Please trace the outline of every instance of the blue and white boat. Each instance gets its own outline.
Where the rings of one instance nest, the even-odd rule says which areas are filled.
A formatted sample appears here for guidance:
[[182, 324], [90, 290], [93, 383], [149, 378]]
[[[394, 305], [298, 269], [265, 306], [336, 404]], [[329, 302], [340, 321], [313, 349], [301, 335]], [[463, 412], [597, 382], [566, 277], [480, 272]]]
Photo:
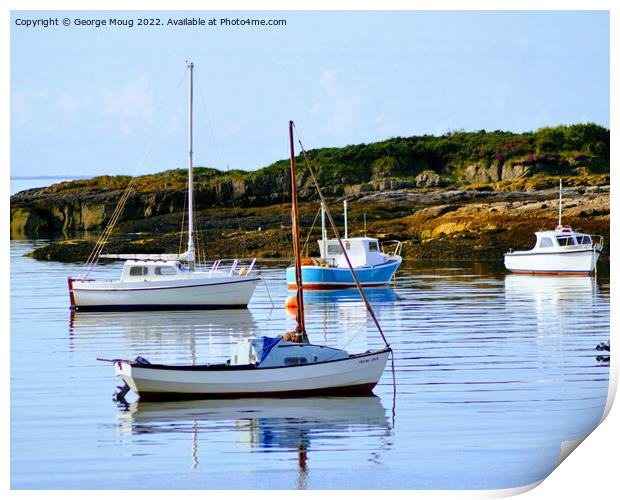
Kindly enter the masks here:
[[[378, 239], [366, 236], [362, 237], [349, 238], [347, 224], [347, 204], [345, 199], [344, 205], [345, 223], [345, 236], [343, 242], [352, 265], [362, 286], [367, 287], [384, 286], [388, 284], [402, 262], [400, 254], [402, 243], [398, 241], [383, 242], [395, 245], [392, 253], [384, 252]], [[351, 272], [347, 264], [346, 258], [336, 238], [328, 239], [325, 224], [325, 213], [322, 205], [322, 239], [318, 240], [320, 251], [320, 257], [308, 259], [312, 262], [302, 262], [301, 271], [304, 290], [323, 290], [349, 288], [356, 286]], [[289, 291], [296, 289], [295, 268], [290, 266], [287, 270], [287, 283]]]

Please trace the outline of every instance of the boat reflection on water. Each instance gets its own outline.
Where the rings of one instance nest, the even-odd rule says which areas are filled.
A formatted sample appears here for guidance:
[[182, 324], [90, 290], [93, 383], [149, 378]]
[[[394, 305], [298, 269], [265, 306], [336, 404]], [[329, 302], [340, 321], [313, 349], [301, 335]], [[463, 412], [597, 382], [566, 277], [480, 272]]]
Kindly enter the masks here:
[[596, 291], [596, 278], [589, 276], [555, 276], [533, 275], [520, 275], [513, 274], [505, 276], [505, 295], [507, 300], [530, 301], [547, 308], [547, 313], [560, 313], [564, 307], [575, 307], [584, 302], [591, 305]]
[[380, 398], [376, 396], [360, 397], [326, 397], [281, 399], [249, 398], [245, 399], [182, 401], [161, 403], [136, 401], [123, 407], [123, 411], [118, 413], [118, 433], [123, 436], [138, 436], [136, 441], [147, 445], [149, 435], [156, 439], [158, 434], [178, 433], [191, 435], [192, 468], [199, 468], [200, 456], [199, 443], [202, 443], [202, 453], [209, 455], [212, 448], [207, 441], [220, 441], [219, 433], [234, 432], [236, 443], [241, 453], [248, 450], [261, 452], [286, 451], [295, 453], [298, 467], [297, 488], [304, 488], [308, 470], [308, 455], [316, 448], [325, 448], [341, 442], [348, 437], [355, 440], [363, 436], [373, 440], [372, 459], [377, 460], [377, 450], [384, 451], [391, 447], [392, 427]]
[[505, 281], [506, 293], [506, 297], [522, 298], [534, 300], [538, 302], [548, 300], [556, 302], [578, 300], [585, 298], [590, 301], [596, 289], [596, 278], [592, 276], [551, 276], [519, 274], [508, 274]]
[[125, 344], [128, 351], [133, 351], [135, 347], [165, 346], [177, 352], [189, 352], [195, 356], [196, 342], [207, 345], [210, 354], [225, 356], [230, 354], [229, 344], [232, 339], [255, 336], [257, 329], [253, 315], [249, 309], [240, 309], [236, 310], [156, 311], [100, 312], [94, 314], [86, 312], [71, 311], [69, 322], [69, 336], [72, 348], [79, 342], [89, 343], [96, 340], [98, 336], [104, 335], [109, 338], [117, 338], [119, 343]]
[[522, 317], [524, 322], [531, 317], [535, 320], [537, 330], [539, 335], [551, 336], [564, 334], [575, 329], [585, 328], [589, 331], [588, 325], [584, 324], [580, 311], [592, 309], [597, 291], [596, 278], [588, 276], [554, 276], [532, 275], [517, 275], [513, 274], [505, 276], [505, 292], [506, 306], [514, 310], [522, 309], [522, 313], [517, 313]]
[[[347, 289], [325, 290], [304, 290], [304, 302], [309, 304], [316, 303], [328, 303], [332, 302], [336, 303], [351, 302], [362, 302], [360, 292], [355, 288]], [[392, 287], [377, 287], [375, 288], [365, 288], [364, 291], [369, 302], [373, 303], [394, 302], [400, 300]], [[294, 295], [294, 291], [290, 291], [288, 296]]]

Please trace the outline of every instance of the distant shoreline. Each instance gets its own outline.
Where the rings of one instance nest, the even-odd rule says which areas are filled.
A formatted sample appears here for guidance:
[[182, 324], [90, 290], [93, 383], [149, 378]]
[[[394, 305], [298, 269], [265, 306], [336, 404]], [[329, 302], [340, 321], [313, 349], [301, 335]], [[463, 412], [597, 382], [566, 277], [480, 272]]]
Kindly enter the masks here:
[[39, 175], [35, 176], [11, 176], [9, 180], [53, 180], [70, 179], [74, 180], [91, 179], [93, 176], [86, 176], [64, 175]]
[[65, 176], [55, 175], [25, 175], [23, 176], [10, 176], [10, 195], [12, 196], [17, 193], [28, 189], [49, 187], [50, 185], [62, 182], [81, 180], [89, 180], [94, 176], [81, 176], [69, 175]]

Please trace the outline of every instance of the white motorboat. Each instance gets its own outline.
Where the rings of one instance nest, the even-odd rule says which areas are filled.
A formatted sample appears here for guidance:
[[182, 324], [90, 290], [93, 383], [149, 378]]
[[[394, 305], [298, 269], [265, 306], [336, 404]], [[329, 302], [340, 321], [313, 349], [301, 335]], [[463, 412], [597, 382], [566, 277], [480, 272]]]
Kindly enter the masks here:
[[504, 265], [510, 272], [521, 274], [579, 275], [590, 275], [595, 269], [597, 261], [603, 250], [603, 237], [574, 231], [567, 225], [562, 225], [561, 213], [562, 209], [562, 184], [560, 180], [559, 209], [559, 218], [557, 227], [553, 230], [535, 232], [536, 242], [532, 249], [523, 251], [510, 251], [504, 255]]
[[[384, 370], [391, 351], [379, 324], [348, 259], [350, 269], [366, 307], [385, 343], [385, 348], [353, 354], [341, 349], [309, 343], [305, 327], [303, 293], [300, 257], [299, 230], [293, 137], [293, 122], [289, 122], [291, 157], [293, 239], [297, 284], [297, 328], [284, 336], [241, 339], [238, 343], [231, 359], [224, 363], [200, 365], [175, 365], [153, 364], [139, 357], [134, 360], [105, 360], [113, 362], [116, 374], [126, 383], [117, 397], [122, 399], [127, 391], [132, 390], [143, 400], [160, 400], [202, 398], [217, 399], [247, 397], [289, 397], [331, 395], [351, 396], [370, 393], [378, 382]], [[308, 167], [323, 203], [323, 197], [309, 162]], [[336, 234], [344, 255], [347, 255], [343, 242]], [[335, 231], [335, 225], [328, 209], [327, 214]]]
[[[188, 174], [188, 225], [187, 250], [181, 254], [101, 254], [115, 221], [113, 217], [87, 263], [83, 276], [79, 278], [68, 278], [69, 295], [71, 308], [79, 311], [126, 310], [237, 308], [247, 306], [260, 278], [252, 273], [256, 258], [243, 265], [237, 258], [226, 264], [221, 260], [214, 261], [210, 266], [197, 264], [194, 237], [193, 166], [193, 116], [192, 112], [193, 98], [193, 62], [188, 65], [189, 71], [189, 151]], [[99, 258], [126, 259], [120, 278], [116, 280], [91, 279], [90, 275]], [[121, 199], [121, 205], [127, 198], [128, 191]], [[118, 207], [114, 214], [120, 213]]]

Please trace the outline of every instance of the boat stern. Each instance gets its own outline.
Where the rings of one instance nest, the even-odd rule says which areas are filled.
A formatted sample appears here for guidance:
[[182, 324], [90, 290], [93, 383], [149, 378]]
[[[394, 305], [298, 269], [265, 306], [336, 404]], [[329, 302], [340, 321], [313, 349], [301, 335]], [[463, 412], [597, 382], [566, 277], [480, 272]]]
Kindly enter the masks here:
[[132, 371], [132, 364], [128, 361], [123, 360], [114, 361], [114, 364], [115, 375], [120, 378], [137, 394], [139, 394], [138, 388], [134, 380]]

